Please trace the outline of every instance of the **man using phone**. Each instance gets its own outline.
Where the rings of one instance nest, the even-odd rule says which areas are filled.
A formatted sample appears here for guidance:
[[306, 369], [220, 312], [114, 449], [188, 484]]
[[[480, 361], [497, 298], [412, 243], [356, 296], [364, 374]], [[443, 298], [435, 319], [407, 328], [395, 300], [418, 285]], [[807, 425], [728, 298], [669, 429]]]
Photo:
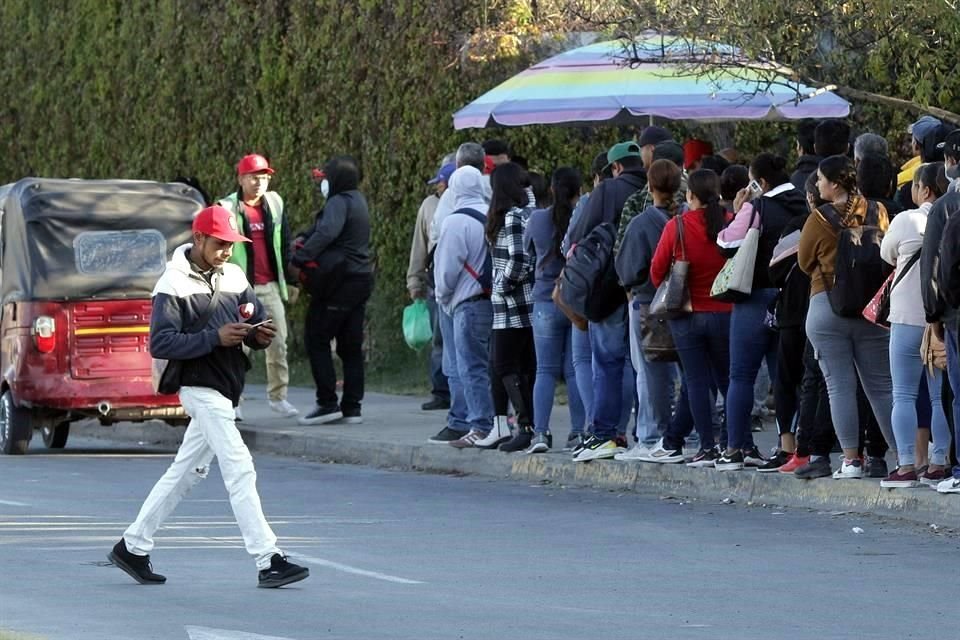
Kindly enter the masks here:
[[[234, 412], [244, 385], [247, 359], [240, 345], [264, 350], [277, 334], [270, 322], [260, 322], [266, 316], [241, 268], [229, 262], [235, 242], [251, 242], [239, 232], [235, 216], [221, 206], [212, 206], [201, 211], [193, 221], [193, 245], [179, 246], [154, 289], [149, 343], [152, 357], [183, 362], [179, 393], [182, 405], [191, 418], [174, 461], [149, 494], [133, 524], [129, 526], [107, 557], [140, 584], [163, 584], [167, 578], [153, 572], [149, 554], [155, 545], [153, 535], [193, 486], [205, 477], [215, 455], [247, 552], [256, 559], [259, 587], [272, 588], [306, 579], [309, 569], [290, 563], [276, 545], [277, 538], [265, 519], [256, 487], [256, 474], [251, 456], [236, 427]], [[250, 323], [237, 321], [237, 310], [249, 310]], [[191, 329], [205, 318], [207, 322], [199, 332]]]

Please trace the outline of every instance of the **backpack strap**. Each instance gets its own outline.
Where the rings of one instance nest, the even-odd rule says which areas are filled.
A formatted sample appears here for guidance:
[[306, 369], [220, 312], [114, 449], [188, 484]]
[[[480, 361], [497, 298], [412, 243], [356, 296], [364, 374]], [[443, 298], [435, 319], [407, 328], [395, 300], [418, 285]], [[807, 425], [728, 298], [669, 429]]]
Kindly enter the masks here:
[[459, 214], [466, 215], [470, 217], [478, 222], [485, 227], [486, 223], [486, 216], [480, 212], [470, 208], [462, 208], [453, 211], [450, 215]]
[[842, 218], [832, 203], [827, 203], [818, 208], [818, 211], [825, 220], [833, 227], [836, 232], [840, 232], [843, 228]]

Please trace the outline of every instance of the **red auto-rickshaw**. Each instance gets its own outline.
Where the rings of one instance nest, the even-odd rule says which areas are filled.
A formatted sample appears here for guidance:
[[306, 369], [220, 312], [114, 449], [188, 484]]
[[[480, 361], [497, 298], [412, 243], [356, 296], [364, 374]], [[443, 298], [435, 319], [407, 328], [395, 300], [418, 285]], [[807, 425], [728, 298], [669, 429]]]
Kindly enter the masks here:
[[35, 428], [41, 430], [46, 447], [59, 448], [65, 446], [71, 421], [96, 417], [102, 424], [157, 419], [183, 425], [187, 419], [175, 395], [158, 395], [153, 391], [148, 343], [152, 290], [174, 248], [191, 241], [191, 219], [205, 205], [199, 191], [185, 184], [126, 180], [87, 180], [28, 178], [0, 188], [0, 336], [0, 450], [5, 454], [25, 454]]

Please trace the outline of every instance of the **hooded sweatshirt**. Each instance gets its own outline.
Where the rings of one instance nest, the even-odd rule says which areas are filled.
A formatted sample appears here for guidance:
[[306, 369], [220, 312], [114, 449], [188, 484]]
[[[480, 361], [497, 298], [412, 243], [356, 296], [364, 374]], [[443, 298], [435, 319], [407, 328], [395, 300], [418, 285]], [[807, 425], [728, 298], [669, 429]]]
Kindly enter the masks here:
[[[459, 207], [455, 207], [455, 194], [451, 192], [448, 181], [448, 189], [441, 195], [432, 220], [430, 230], [430, 244], [435, 246], [438, 240], [443, 220], [453, 211]], [[482, 183], [484, 206], [480, 210], [485, 213], [492, 198], [492, 188], [489, 175], [482, 175]], [[461, 166], [457, 171], [466, 168]]]
[[717, 243], [721, 248], [729, 250], [738, 249], [750, 228], [761, 229], [753, 275], [753, 290], [774, 287], [769, 274], [769, 266], [774, 248], [782, 236], [782, 232], [790, 220], [807, 213], [808, 205], [804, 194], [788, 182], [778, 186], [751, 202], [744, 203], [732, 222], [718, 235]]
[[308, 262], [317, 260], [324, 251], [333, 251], [342, 254], [345, 268], [344, 276], [370, 274], [372, 270], [369, 255], [369, 248], [371, 233], [368, 205], [366, 199], [358, 189], [358, 177], [354, 168], [344, 167], [334, 159], [323, 168], [331, 187], [326, 203], [316, 217], [314, 227], [301, 248], [294, 253], [291, 261], [298, 267]]
[[[464, 301], [483, 294], [481, 284], [464, 268], [468, 263], [477, 274], [482, 270], [488, 251], [485, 235], [484, 225], [467, 215], [446, 215], [441, 224], [434, 258], [436, 299], [446, 313], [452, 314], [455, 308]], [[446, 193], [453, 193], [453, 211], [464, 208], [476, 210], [485, 216], [488, 208], [485, 198], [484, 176], [474, 167], [466, 166], [456, 170], [451, 176]]]
[[[810, 215], [804, 225], [801, 235], [798, 254], [798, 264], [801, 270], [811, 277], [811, 297], [828, 289], [834, 284], [834, 266], [836, 259], [838, 240], [838, 234], [827, 219], [819, 211]], [[851, 195], [846, 214], [842, 212], [842, 222], [844, 227], [849, 228], [861, 226], [866, 216], [868, 201], [859, 195]], [[877, 204], [878, 212], [878, 227], [885, 232], [888, 227], [888, 215], [882, 204]]]
[[628, 224], [615, 259], [615, 267], [621, 283], [642, 305], [652, 303], [656, 288], [650, 279], [650, 267], [660, 238], [667, 223], [671, 216], [670, 211], [651, 205], [640, 214], [632, 218]]
[[[188, 253], [192, 245], [188, 244], [177, 248], [153, 291], [149, 346], [151, 355], [159, 359], [182, 361], [182, 385], [204, 387], [217, 391], [237, 406], [242, 391], [249, 362], [240, 345], [229, 347], [220, 346], [218, 329], [225, 324], [243, 321], [253, 324], [266, 319], [264, 308], [255, 295], [242, 268], [230, 262], [221, 268], [204, 274], [189, 260]], [[220, 280], [220, 293], [216, 309], [211, 310], [205, 326], [199, 328], [192, 326], [206, 313], [213, 296], [216, 280]], [[264, 349], [251, 332], [245, 340], [246, 347]], [[252, 304], [253, 312], [249, 318], [241, 317], [241, 307]]]

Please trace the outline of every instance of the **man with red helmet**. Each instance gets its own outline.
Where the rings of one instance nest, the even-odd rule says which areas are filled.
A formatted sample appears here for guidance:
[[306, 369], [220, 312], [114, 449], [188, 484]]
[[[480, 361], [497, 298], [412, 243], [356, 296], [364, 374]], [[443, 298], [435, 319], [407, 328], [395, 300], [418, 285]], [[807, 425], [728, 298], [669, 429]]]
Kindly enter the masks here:
[[277, 192], [268, 190], [274, 172], [264, 155], [250, 154], [243, 157], [237, 165], [237, 191], [221, 199], [218, 204], [232, 212], [236, 217], [239, 227], [251, 240], [250, 244], [236, 246], [230, 260], [241, 267], [277, 328], [277, 337], [266, 350], [267, 390], [269, 409], [287, 418], [298, 415], [298, 410], [286, 400], [289, 381], [289, 369], [287, 359], [287, 326], [284, 303], [294, 303], [300, 290], [289, 286], [285, 266], [289, 261], [288, 227], [283, 208], [283, 200]]

